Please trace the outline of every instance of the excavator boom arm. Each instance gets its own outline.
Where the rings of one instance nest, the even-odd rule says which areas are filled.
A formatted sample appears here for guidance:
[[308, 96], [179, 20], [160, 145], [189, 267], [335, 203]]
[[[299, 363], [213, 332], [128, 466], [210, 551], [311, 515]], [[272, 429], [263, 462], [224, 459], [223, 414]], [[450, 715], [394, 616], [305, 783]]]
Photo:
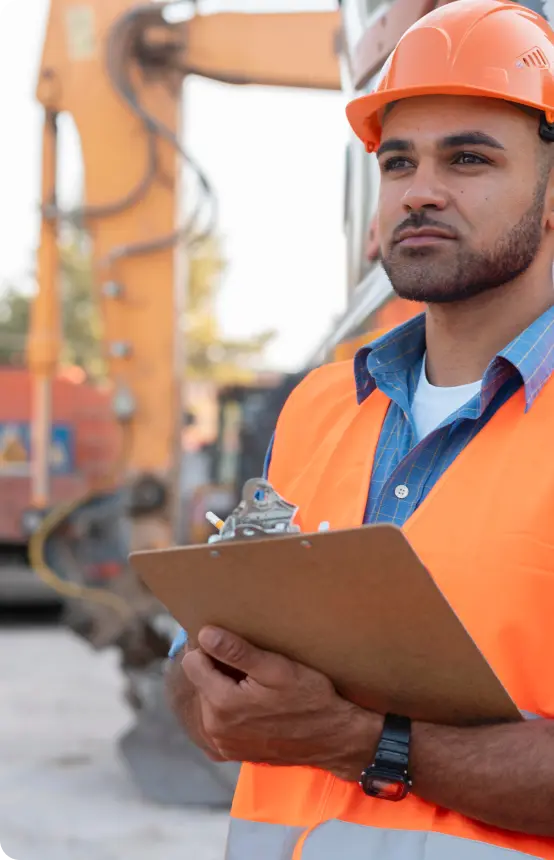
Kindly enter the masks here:
[[[198, 233], [192, 220], [180, 225], [179, 175], [182, 163], [194, 164], [181, 144], [183, 80], [191, 74], [233, 83], [340, 90], [338, 51], [340, 13], [245, 14], [241, 13], [197, 14], [185, 22], [170, 19], [179, 4], [151, 2], [136, 6], [136, 0], [96, 0], [88, 5], [71, 0], [52, 0], [36, 96], [46, 110], [45, 161], [55, 163], [50, 131], [59, 113], [70, 113], [80, 135], [85, 180], [84, 201], [75, 214], [58, 211], [54, 189], [45, 186], [39, 288], [29, 341], [29, 365], [37, 381], [35, 426], [39, 461], [34, 463], [34, 502], [38, 507], [47, 503], [47, 449], [48, 417], [44, 408], [47, 379], [55, 374], [60, 345], [57, 258], [54, 252], [56, 224], [68, 217], [86, 226], [92, 241], [94, 275], [103, 324], [104, 355], [120, 409], [128, 423], [127, 467], [130, 474], [165, 476], [173, 487], [180, 446], [182, 366], [179, 354], [180, 328], [184, 305], [184, 270], [178, 249]], [[202, 201], [211, 202], [204, 176], [196, 169]]]
[[341, 90], [341, 83], [337, 59], [340, 30], [339, 12], [255, 14], [227, 13], [195, 17], [185, 28], [183, 63], [187, 72], [229, 83], [330, 90]]

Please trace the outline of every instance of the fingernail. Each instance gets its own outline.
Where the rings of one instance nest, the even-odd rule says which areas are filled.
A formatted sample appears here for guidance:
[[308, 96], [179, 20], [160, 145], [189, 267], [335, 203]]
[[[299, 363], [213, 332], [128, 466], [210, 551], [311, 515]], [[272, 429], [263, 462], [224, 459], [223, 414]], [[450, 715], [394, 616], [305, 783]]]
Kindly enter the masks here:
[[214, 628], [203, 628], [199, 634], [199, 641], [200, 645], [210, 650], [217, 650], [222, 642], [222, 635], [220, 631]]

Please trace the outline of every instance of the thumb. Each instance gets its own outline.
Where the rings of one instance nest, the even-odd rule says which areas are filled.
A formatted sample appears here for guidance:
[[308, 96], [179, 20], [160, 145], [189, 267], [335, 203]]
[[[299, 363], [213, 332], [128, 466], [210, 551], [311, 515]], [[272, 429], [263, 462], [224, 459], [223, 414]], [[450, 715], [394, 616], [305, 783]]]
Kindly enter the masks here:
[[234, 633], [213, 627], [206, 627], [201, 630], [198, 636], [199, 645], [206, 654], [226, 665], [236, 669], [262, 683], [270, 670], [272, 661], [278, 657], [255, 647]]

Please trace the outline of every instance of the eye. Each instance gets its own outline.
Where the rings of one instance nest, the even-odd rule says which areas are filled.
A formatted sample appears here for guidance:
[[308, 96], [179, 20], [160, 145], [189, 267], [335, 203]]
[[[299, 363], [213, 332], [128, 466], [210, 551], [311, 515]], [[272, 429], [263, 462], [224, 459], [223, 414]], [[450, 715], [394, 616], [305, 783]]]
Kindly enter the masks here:
[[381, 165], [381, 170], [384, 172], [391, 172], [395, 170], [405, 170], [414, 166], [412, 161], [404, 156], [394, 156], [384, 161]]
[[457, 154], [454, 158], [452, 163], [457, 164], [464, 166], [469, 165], [482, 165], [491, 163], [485, 157], [478, 155], [474, 153], [467, 152], [463, 152]]

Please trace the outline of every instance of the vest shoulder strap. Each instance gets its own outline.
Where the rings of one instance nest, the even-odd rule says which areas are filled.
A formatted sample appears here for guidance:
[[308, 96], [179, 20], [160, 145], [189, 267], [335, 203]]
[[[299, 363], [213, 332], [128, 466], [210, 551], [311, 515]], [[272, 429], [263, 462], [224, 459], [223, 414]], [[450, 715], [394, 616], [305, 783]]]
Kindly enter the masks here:
[[317, 444], [341, 414], [352, 413], [358, 408], [353, 363], [349, 360], [321, 366], [310, 372], [290, 394], [277, 421], [268, 478], [277, 491], [282, 493], [303, 470]]

